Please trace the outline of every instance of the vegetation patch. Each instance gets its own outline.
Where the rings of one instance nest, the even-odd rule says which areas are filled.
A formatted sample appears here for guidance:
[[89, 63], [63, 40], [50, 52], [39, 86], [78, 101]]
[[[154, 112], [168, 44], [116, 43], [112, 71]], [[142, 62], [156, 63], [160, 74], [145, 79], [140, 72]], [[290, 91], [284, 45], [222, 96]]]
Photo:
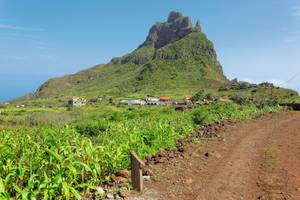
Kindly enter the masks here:
[[[0, 132], [0, 193], [1, 199], [9, 199], [13, 197], [20, 199], [76, 199], [80, 199], [82, 194], [93, 191], [106, 180], [110, 180], [110, 175], [122, 169], [130, 167], [129, 152], [133, 150], [142, 158], [148, 155], [154, 155], [161, 149], [175, 149], [177, 141], [198, 129], [205, 123], [210, 123], [228, 120], [239, 120], [253, 118], [263, 114], [282, 110], [276, 106], [265, 106], [261, 109], [251, 104], [242, 106], [235, 104], [214, 104], [206, 106], [200, 106], [192, 110], [181, 112], [176, 112], [173, 107], [159, 108], [148, 108], [134, 109], [118, 108], [117, 114], [106, 115], [98, 120], [92, 120], [93, 116], [97, 118], [94, 112], [86, 122], [76, 121], [67, 126], [61, 127], [46, 128], [42, 126], [35, 127], [7, 129]], [[119, 116], [123, 120], [118, 120]]]

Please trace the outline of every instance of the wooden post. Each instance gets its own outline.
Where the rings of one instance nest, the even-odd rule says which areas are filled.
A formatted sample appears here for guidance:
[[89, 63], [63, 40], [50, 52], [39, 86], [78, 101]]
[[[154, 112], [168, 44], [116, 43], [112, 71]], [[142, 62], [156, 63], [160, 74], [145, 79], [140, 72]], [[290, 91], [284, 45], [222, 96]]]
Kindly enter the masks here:
[[133, 189], [139, 191], [137, 192], [142, 192], [143, 190], [143, 181], [142, 170], [145, 165], [144, 162], [139, 159], [135, 152], [131, 152], [131, 177], [133, 188]]

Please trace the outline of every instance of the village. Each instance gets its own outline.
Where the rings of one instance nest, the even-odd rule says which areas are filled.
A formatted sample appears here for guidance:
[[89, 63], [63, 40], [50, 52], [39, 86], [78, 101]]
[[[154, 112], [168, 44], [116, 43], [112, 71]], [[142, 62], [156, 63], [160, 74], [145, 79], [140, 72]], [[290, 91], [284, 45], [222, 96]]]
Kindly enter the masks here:
[[[114, 102], [112, 98], [106, 98], [100, 97], [102, 96], [97, 96], [93, 98], [88, 98], [80, 96], [74, 96], [70, 98], [66, 101], [65, 106], [70, 107], [68, 108], [75, 107], [80, 107], [85, 106], [89, 104], [96, 104], [105, 102], [104, 100], [106, 99], [109, 104], [117, 106], [170, 106], [174, 105], [181, 106], [191, 106], [194, 104], [209, 104], [218, 102], [221, 103], [231, 103], [235, 100], [230, 97], [213, 97], [209, 95], [208, 96], [204, 96], [200, 99], [198, 98], [194, 99], [192, 95], [187, 95], [181, 98], [174, 98], [170, 96], [147, 96], [143, 98], [137, 99], [124, 99]], [[266, 82], [259, 84], [252, 84], [244, 81], [240, 81], [237, 79], [232, 79], [227, 83], [222, 86], [218, 89], [219, 92], [232, 90], [235, 91], [240, 90], [253, 89], [253, 92], [259, 88], [276, 88], [273, 84]], [[18, 104], [14, 106], [17, 108], [24, 108], [28, 106], [24, 104]], [[37, 107], [50, 107], [46, 104], [41, 104]], [[11, 102], [5, 102], [0, 104], [8, 106]], [[203, 93], [205, 92], [201, 90]]]
[[[142, 99], [124, 99], [119, 101], [114, 105], [123, 106], [169, 106], [173, 105], [182, 106], [190, 106], [194, 104], [209, 104], [217, 102], [222, 103], [233, 103], [232, 99], [223, 97], [223, 98], [212, 97], [211, 95], [204, 95], [204, 91], [201, 90], [204, 96], [200, 100], [199, 98], [195, 98], [191, 95], [186, 95], [180, 99], [176, 99], [169, 96], [147, 96]], [[230, 80], [230, 81], [219, 88], [219, 91], [250, 89], [252, 88], [257, 89], [259, 86], [264, 87], [273, 87], [275, 86], [269, 83], [253, 84], [243, 81], [239, 81], [237, 78]], [[97, 97], [93, 99], [88, 100], [82, 97], [73, 97], [67, 101], [68, 107], [80, 107], [90, 103], [98, 103], [103, 101], [103, 97]]]
[[[163, 96], [159, 97], [146, 97], [143, 99], [131, 99], [121, 100], [114, 104], [120, 106], [162, 106], [181, 105], [187, 106], [193, 104], [192, 101], [192, 96], [186, 96], [180, 100], [175, 100], [171, 97], [167, 96]], [[89, 103], [95, 103], [100, 102], [104, 99], [100, 97], [97, 97], [97, 100], [88, 100], [82, 97], [73, 97], [67, 101], [67, 105], [70, 107], [74, 107], [72, 106], [79, 107], [84, 106]]]
[[[142, 99], [127, 99], [121, 100], [116, 103], [114, 103], [114, 105], [119, 106], [174, 106], [172, 105], [179, 106], [191, 106], [194, 104], [209, 104], [217, 102], [225, 103], [229, 103], [233, 102], [229, 99], [225, 98], [211, 98], [213, 97], [208, 98], [204, 98], [200, 100], [197, 100], [193, 99], [193, 96], [186, 96], [181, 99], [173, 99], [172, 97], [168, 96], [152, 97], [148, 96]], [[67, 106], [70, 107], [79, 107], [84, 106], [88, 104], [99, 103], [103, 101], [103, 98], [99, 97], [95, 99], [88, 100], [82, 97], [73, 97], [67, 101]]]

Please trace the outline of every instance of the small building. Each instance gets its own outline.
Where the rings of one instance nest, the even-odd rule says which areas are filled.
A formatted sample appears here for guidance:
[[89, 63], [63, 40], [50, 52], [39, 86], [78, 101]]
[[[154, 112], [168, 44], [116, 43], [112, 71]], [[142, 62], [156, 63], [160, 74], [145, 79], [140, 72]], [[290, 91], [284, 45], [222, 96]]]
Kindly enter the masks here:
[[188, 102], [184, 100], [179, 100], [181, 101], [176, 101], [175, 104], [178, 105], [184, 106], [188, 104]]
[[147, 103], [143, 100], [123, 100], [119, 102], [119, 105], [123, 105], [132, 106], [137, 105], [142, 106], [146, 104]]
[[181, 106], [190, 106], [194, 104], [189, 100], [183, 99], [185, 100], [179, 100], [175, 102], [176, 105]]
[[161, 98], [160, 96], [160, 105], [167, 106], [173, 105], [173, 101], [171, 97], [166, 96], [162, 96]]
[[147, 102], [159, 102], [160, 99], [156, 97], [146, 97], [145, 100]]
[[189, 101], [191, 101], [193, 96], [186, 96], [185, 95], [184, 100]]
[[163, 102], [167, 102], [172, 101], [172, 98], [167, 96], [161, 96], [159, 100]]
[[16, 105], [16, 108], [25, 108], [25, 105], [21, 104], [23, 105]]
[[156, 97], [147, 97], [144, 99], [146, 103], [145, 104], [145, 105], [154, 106], [159, 106], [160, 104], [160, 99]]
[[161, 105], [161, 102], [159, 101], [148, 101], [148, 103], [147, 101], [145, 105], [152, 106], [157, 106]]
[[69, 99], [67, 103], [68, 106], [71, 107], [75, 107], [73, 106], [78, 107], [83, 106], [87, 104], [87, 100], [84, 98], [78, 97], [74, 97], [70, 99]]

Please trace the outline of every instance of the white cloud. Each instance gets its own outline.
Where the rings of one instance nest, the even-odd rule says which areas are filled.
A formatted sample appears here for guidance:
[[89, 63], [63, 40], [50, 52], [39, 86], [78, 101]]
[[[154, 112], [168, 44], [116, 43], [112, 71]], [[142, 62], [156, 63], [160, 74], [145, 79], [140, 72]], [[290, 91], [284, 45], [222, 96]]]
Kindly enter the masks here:
[[13, 25], [7, 24], [0, 24], [0, 29], [14, 30], [27, 31], [44, 31], [44, 29], [38, 28], [25, 27]]

